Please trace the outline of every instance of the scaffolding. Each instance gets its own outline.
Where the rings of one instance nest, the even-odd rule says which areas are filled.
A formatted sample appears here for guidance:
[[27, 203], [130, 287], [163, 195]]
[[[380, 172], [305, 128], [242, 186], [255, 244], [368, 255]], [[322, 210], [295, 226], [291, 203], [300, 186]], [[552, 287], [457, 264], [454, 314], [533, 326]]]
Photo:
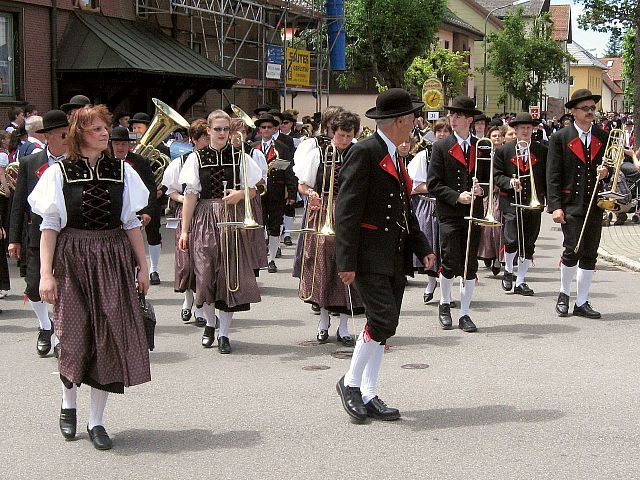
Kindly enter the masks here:
[[[287, 94], [291, 94], [292, 100], [299, 91], [314, 94], [318, 111], [329, 103], [330, 68], [330, 47], [327, 32], [327, 21], [343, 20], [326, 16], [325, 1], [319, 0], [136, 0], [136, 16], [147, 18], [156, 15], [169, 15], [187, 18], [190, 47], [197, 50], [196, 38], [202, 38], [203, 55], [241, 78], [237, 85], [259, 88], [261, 98], [266, 98], [267, 90], [277, 90], [286, 103]], [[287, 69], [289, 62], [284, 63], [280, 81], [266, 78], [268, 46], [280, 47], [282, 58], [286, 58], [287, 48], [298, 48], [306, 42], [310, 47], [310, 86], [287, 85]], [[214, 43], [214, 48], [210, 52], [208, 40]]]

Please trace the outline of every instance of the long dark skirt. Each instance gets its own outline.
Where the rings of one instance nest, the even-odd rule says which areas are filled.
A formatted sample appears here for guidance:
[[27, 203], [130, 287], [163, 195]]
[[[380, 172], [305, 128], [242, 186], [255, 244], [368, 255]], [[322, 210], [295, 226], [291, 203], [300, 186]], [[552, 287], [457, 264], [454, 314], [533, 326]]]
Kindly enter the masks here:
[[134, 275], [135, 263], [129, 240], [122, 229], [95, 231], [66, 228], [58, 236], [54, 259], [54, 275], [57, 282], [59, 298], [54, 308], [54, 318], [55, 332], [60, 341], [59, 371], [63, 382], [79, 384], [83, 383], [110, 392], [123, 393], [125, 387], [141, 384], [151, 380], [147, 342], [137, 295]]
[[[298, 237], [295, 253], [292, 272], [292, 276], [296, 278], [300, 278], [300, 273], [302, 261], [302, 252], [306, 235], [302, 232]], [[307, 210], [308, 208], [308, 202], [306, 197], [304, 201], [305, 205], [301, 221], [301, 227], [302, 229], [306, 228], [308, 216]]]
[[[194, 267], [196, 287], [195, 304], [200, 308], [204, 303], [215, 304], [216, 308], [225, 311], [239, 311], [248, 310], [251, 304], [262, 301], [250, 260], [252, 244], [249, 231], [234, 227], [221, 227], [217, 224], [224, 221], [224, 205], [220, 199], [200, 199], [197, 204], [192, 222], [189, 240], [189, 248]], [[229, 221], [242, 221], [244, 217], [244, 208], [241, 201], [235, 208], [229, 206]], [[235, 209], [235, 219], [233, 214]]]
[[[421, 230], [425, 235], [431, 246], [436, 256], [436, 260], [429, 272], [438, 272], [441, 262], [439, 231], [439, 225], [438, 220], [435, 214], [435, 199], [424, 195], [412, 195], [411, 202]], [[422, 273], [426, 273], [421, 259], [419, 259], [414, 255], [413, 261], [414, 269]]]
[[177, 292], [183, 293], [187, 290], [195, 290], [195, 278], [192, 259], [191, 260], [190, 250], [183, 251], [179, 249], [179, 240], [181, 235], [182, 225], [182, 204], [179, 204], [176, 210], [175, 214], [177, 218], [180, 218], [175, 233], [175, 241], [174, 282], [174, 290]]
[[[251, 248], [248, 250], [249, 258], [249, 263], [254, 270], [258, 270], [267, 267], [268, 263], [267, 252], [267, 246], [265, 240], [265, 228], [257, 228], [248, 230], [247, 231], [247, 236], [251, 244]], [[259, 195], [250, 200], [255, 222], [261, 223], [263, 217], [261, 200]]]
[[[504, 262], [504, 251], [503, 247], [504, 243], [503, 227], [482, 227], [482, 233], [478, 253], [478, 258], [488, 260], [497, 259], [501, 262]], [[499, 204], [499, 198], [498, 189], [496, 188], [492, 197], [494, 209], [493, 214], [498, 221], [503, 222]], [[488, 196], [484, 200], [484, 211], [486, 215], [488, 207]]]
[[[326, 236], [309, 233], [302, 233], [303, 250], [302, 259], [302, 277], [299, 288], [299, 297], [308, 303], [313, 303], [334, 312], [347, 313], [351, 312], [348, 289], [339, 278], [335, 252], [335, 236]], [[353, 305], [354, 314], [364, 313], [364, 308], [361, 300], [355, 288], [351, 288], [351, 298]], [[319, 211], [312, 211], [309, 220], [309, 225], [315, 225]]]
[[[6, 239], [0, 239], [0, 290], [10, 290], [10, 279], [7, 256], [7, 248], [8, 244]], [[6, 234], [8, 235], [9, 229], [9, 200], [5, 195], [0, 195], [0, 218]]]

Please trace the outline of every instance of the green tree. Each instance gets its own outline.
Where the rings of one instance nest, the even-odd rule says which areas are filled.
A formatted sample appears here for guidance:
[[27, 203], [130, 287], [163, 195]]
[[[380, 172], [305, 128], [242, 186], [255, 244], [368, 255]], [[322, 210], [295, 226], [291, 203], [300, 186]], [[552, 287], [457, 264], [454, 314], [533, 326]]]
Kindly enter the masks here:
[[[640, 2], [636, 0], [579, 0], [584, 6], [583, 14], [578, 18], [578, 22], [581, 27], [601, 32], [610, 32], [612, 36], [620, 37], [623, 31], [628, 30], [636, 33], [640, 27]], [[638, 128], [640, 121], [640, 35], [634, 35], [633, 60], [631, 71], [633, 76], [631, 82], [624, 82], [633, 85], [633, 103], [635, 138], [636, 149], [640, 144], [640, 136]]]
[[434, 40], [445, 11], [446, 0], [345, 0], [345, 24], [347, 39], [348, 72], [340, 77], [340, 85], [345, 87], [354, 72], [369, 71], [381, 87], [401, 87], [404, 82], [404, 73], [415, 58], [425, 52]]
[[[623, 34], [622, 49], [623, 73], [625, 106], [634, 104], [633, 100], [634, 94], [634, 85], [633, 81], [634, 75], [635, 49], [634, 51], [636, 32], [630, 29]], [[631, 110], [630, 108], [626, 108], [627, 112]]]
[[521, 8], [503, 19], [504, 30], [488, 35], [486, 41], [489, 41], [487, 67], [499, 80], [503, 88], [499, 103], [504, 103], [508, 94], [521, 101], [523, 110], [527, 110], [530, 105], [537, 103], [545, 83], [551, 81], [563, 82], [567, 79], [566, 63], [574, 58], [562, 49], [552, 38], [552, 29], [549, 14], [543, 14], [529, 24], [523, 15], [523, 9]]
[[622, 40], [620, 36], [616, 35], [611, 35], [607, 44], [605, 52], [605, 57], [620, 57], [622, 52]]
[[469, 65], [468, 60], [469, 52], [452, 52], [447, 49], [441, 48], [434, 43], [430, 49], [424, 54], [416, 57], [408, 68], [405, 73], [405, 88], [421, 97], [422, 86], [425, 80], [431, 77], [437, 77], [443, 84], [445, 100], [460, 95], [465, 81], [474, 76], [469, 70]]

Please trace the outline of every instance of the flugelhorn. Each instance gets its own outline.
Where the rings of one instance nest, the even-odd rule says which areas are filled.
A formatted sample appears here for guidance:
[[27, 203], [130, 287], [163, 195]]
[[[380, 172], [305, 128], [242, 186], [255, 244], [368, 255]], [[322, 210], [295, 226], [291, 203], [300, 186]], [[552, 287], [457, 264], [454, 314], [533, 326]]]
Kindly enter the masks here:
[[134, 153], [141, 155], [147, 158], [151, 165], [157, 189], [161, 188], [163, 174], [166, 167], [171, 159], [157, 149], [157, 148], [166, 137], [171, 133], [181, 128], [189, 129], [189, 123], [175, 110], [157, 98], [153, 98], [152, 100], [156, 107], [154, 116], [147, 130], [133, 150]]
[[[538, 198], [536, 188], [533, 167], [531, 160], [530, 143], [523, 140], [516, 142], [516, 163], [517, 179], [529, 178], [531, 194], [529, 204], [523, 204], [521, 200], [517, 201], [511, 205], [519, 208], [536, 211], [540, 211], [544, 209], [544, 205], [541, 204]], [[525, 175], [520, 175], [520, 165], [523, 165], [528, 164], [529, 168], [529, 173]]]
[[[13, 162], [9, 163], [5, 169], [5, 175], [7, 186], [10, 191], [14, 191], [16, 186], [17, 179], [19, 168], [19, 164], [18, 160]], [[5, 192], [2, 184], [0, 184], [0, 195], [5, 195], [10, 192]]]
[[254, 129], [256, 128], [255, 124], [250, 116], [239, 107], [233, 104], [230, 104], [230, 107], [236, 116], [238, 118], [244, 121], [244, 122], [249, 128]]

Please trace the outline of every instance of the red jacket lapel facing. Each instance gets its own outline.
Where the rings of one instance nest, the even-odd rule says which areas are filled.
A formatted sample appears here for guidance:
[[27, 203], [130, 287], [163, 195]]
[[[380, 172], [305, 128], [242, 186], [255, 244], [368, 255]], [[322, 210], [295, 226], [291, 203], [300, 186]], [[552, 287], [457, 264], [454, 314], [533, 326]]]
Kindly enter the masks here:
[[576, 137], [568, 143], [568, 147], [582, 162], [586, 164], [586, 161], [584, 153], [584, 147], [580, 137]]
[[[400, 183], [400, 180], [398, 176], [398, 172], [396, 170], [393, 159], [389, 153], [387, 153], [384, 158], [380, 161], [379, 165], [384, 171], [392, 176]], [[399, 159], [399, 164], [404, 178], [404, 182], [406, 187], [407, 193], [409, 196], [411, 193], [412, 181], [401, 159]]]
[[35, 174], [38, 179], [42, 177], [42, 176], [49, 166], [48, 162], [45, 162], [43, 165], [36, 170]]

